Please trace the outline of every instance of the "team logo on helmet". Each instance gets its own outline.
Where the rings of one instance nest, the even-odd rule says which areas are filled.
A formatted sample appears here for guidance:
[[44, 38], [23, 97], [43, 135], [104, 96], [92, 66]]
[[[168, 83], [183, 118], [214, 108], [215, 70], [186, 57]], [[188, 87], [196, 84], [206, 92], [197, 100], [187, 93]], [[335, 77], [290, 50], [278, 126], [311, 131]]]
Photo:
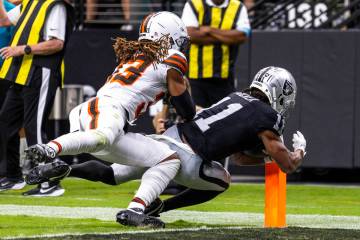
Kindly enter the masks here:
[[287, 96], [291, 95], [294, 91], [294, 90], [291, 83], [287, 80], [286, 80], [283, 87], [283, 93], [286, 97]]

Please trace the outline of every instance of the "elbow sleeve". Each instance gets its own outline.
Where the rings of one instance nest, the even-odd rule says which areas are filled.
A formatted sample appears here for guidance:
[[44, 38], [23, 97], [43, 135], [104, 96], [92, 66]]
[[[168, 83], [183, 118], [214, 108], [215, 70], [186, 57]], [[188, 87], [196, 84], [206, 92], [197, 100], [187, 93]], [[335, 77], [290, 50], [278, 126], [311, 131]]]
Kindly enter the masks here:
[[179, 115], [185, 120], [190, 120], [194, 117], [196, 112], [195, 107], [195, 105], [192, 98], [187, 90], [185, 92], [178, 96], [171, 96], [170, 101], [170, 103], [174, 106], [176, 110], [178, 115]]

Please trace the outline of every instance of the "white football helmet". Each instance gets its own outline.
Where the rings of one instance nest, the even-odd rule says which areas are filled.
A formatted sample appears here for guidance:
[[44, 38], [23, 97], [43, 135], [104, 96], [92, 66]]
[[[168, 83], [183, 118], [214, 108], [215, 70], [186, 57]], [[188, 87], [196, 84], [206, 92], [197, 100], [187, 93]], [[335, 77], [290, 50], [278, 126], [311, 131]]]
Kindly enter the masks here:
[[288, 109], [295, 107], [295, 101], [297, 89], [296, 83], [293, 77], [290, 72], [283, 68], [271, 66], [261, 69], [256, 75], [251, 83], [250, 88], [255, 88], [259, 90], [265, 94], [269, 100], [271, 107], [279, 113], [284, 116], [288, 116]]
[[165, 11], [161, 11], [163, 12], [158, 12], [150, 14], [143, 20], [139, 30], [139, 36], [138, 40], [149, 40], [154, 41], [159, 40], [162, 36], [169, 35], [170, 42], [171, 48], [182, 52], [186, 50], [189, 44], [189, 37], [187, 32], [186, 27], [182, 20], [176, 15], [173, 13]]

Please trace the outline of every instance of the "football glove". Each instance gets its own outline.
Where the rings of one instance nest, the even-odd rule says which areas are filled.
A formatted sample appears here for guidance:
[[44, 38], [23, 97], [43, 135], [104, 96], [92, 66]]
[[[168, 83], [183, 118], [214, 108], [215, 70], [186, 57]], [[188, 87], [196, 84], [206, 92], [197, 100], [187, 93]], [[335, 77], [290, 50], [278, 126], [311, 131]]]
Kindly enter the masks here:
[[295, 150], [302, 150], [304, 154], [305, 157], [306, 151], [305, 153], [306, 144], [306, 140], [302, 133], [299, 131], [297, 131], [297, 132], [293, 134], [293, 140], [292, 138], [293, 144], [294, 151]]

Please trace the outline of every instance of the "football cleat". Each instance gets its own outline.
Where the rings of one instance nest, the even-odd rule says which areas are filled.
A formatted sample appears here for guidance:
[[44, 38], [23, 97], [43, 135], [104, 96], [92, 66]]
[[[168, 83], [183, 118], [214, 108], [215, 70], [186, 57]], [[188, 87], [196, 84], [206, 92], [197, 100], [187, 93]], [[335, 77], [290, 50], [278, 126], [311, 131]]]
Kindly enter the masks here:
[[159, 217], [161, 212], [162, 212], [164, 205], [163, 201], [159, 198], [156, 198], [150, 205], [145, 208], [144, 213], [149, 216], [158, 217]]
[[30, 170], [28, 174], [25, 176], [25, 180], [27, 184], [31, 185], [38, 184], [50, 181], [58, 181], [66, 177], [67, 177], [71, 170], [71, 167], [66, 163], [60, 160], [56, 160], [56, 161], [42, 165], [37, 166]]
[[6, 178], [1, 179], [0, 188], [0, 193], [1, 191], [10, 190], [19, 190], [25, 187], [26, 183], [25, 182], [22, 178], [18, 178], [14, 179], [5, 177]]
[[56, 157], [56, 153], [54, 149], [49, 146], [45, 144], [37, 144], [30, 147], [25, 150], [26, 158], [32, 161], [37, 163], [44, 162], [48, 162], [52, 160]]
[[55, 197], [63, 195], [65, 191], [58, 182], [46, 182], [41, 184], [40, 184], [35, 188], [28, 191], [22, 193], [23, 196], [38, 197]]
[[165, 223], [161, 220], [157, 218], [144, 214], [142, 210], [138, 209], [127, 209], [121, 211], [117, 213], [116, 217], [116, 221], [121, 224], [127, 226], [145, 227], [156, 228], [163, 228], [165, 227]]

